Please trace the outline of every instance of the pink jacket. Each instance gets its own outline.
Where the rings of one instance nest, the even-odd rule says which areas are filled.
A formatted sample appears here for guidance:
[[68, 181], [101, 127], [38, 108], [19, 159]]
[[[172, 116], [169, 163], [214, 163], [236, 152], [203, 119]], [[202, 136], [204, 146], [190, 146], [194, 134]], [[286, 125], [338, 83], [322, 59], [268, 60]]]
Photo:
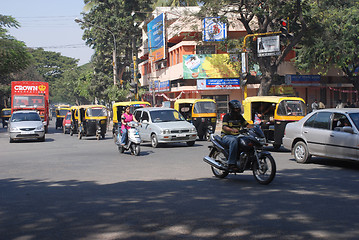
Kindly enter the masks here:
[[[124, 122], [127, 123], [133, 121], [133, 116], [130, 112], [129, 116], [127, 113], [124, 113], [121, 118], [122, 120], [124, 116], [125, 117]], [[121, 129], [126, 129], [124, 128], [129, 129], [131, 128], [127, 125], [123, 125], [122, 123]]]

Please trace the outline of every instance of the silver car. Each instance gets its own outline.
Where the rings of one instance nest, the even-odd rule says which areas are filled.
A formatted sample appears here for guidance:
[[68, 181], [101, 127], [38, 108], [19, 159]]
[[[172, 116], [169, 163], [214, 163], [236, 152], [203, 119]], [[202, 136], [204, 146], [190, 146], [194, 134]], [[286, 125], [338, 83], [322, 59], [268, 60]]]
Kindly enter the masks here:
[[359, 160], [359, 108], [343, 108], [341, 109], [324, 109], [312, 112], [299, 121], [287, 124], [285, 130], [285, 134], [283, 138], [283, 146], [291, 151], [298, 163], [305, 163], [309, 162], [312, 155], [340, 159]]
[[10, 120], [8, 130], [9, 131], [10, 143], [15, 140], [24, 139], [36, 139], [40, 141], [45, 141], [45, 131], [43, 123], [39, 114], [35, 111], [17, 111], [12, 114]]
[[142, 124], [137, 128], [140, 135], [142, 141], [151, 141], [152, 147], [157, 148], [159, 143], [171, 143], [186, 142], [188, 146], [193, 146], [197, 137], [197, 132], [195, 127], [191, 123], [187, 122], [181, 114], [177, 111], [171, 108], [165, 108], [152, 107], [148, 108], [143, 108], [137, 109], [134, 113], [135, 118]]

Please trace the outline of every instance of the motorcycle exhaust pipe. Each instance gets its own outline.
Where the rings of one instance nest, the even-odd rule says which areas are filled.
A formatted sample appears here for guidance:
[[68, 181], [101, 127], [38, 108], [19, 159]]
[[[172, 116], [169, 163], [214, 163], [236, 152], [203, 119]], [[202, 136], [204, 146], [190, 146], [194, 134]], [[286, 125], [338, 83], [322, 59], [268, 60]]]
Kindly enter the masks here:
[[205, 156], [203, 159], [203, 161], [218, 169], [223, 170], [227, 170], [224, 166], [219, 163], [215, 161], [215, 159], [208, 156]]

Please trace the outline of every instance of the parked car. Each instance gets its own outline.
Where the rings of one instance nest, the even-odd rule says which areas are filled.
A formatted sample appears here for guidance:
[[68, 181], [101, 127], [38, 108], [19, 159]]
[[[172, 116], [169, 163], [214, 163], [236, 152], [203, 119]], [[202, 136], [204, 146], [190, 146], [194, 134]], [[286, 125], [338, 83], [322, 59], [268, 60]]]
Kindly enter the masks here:
[[342, 159], [359, 160], [359, 108], [346, 108], [338, 109], [334, 109], [324, 109], [315, 111], [309, 114], [297, 122], [288, 123], [285, 129], [285, 134], [283, 138], [283, 146], [291, 151], [298, 163], [307, 163], [310, 159], [312, 155], [331, 158]]
[[194, 125], [186, 121], [184, 117], [176, 110], [171, 108], [153, 107], [147, 108], [138, 108], [134, 113], [135, 118], [142, 124], [138, 128], [139, 133], [142, 141], [150, 141], [153, 148], [158, 147], [159, 143], [171, 143], [186, 142], [188, 146], [193, 146], [197, 137], [197, 133], [196, 129]]
[[63, 130], [63, 132], [64, 134], [69, 133], [70, 133], [71, 125], [71, 111], [69, 112], [67, 112], [63, 120], [62, 126]]
[[36, 111], [28, 111], [23, 110], [19, 111], [13, 112], [12, 117], [11, 115], [8, 131], [9, 131], [10, 143], [14, 142], [14, 140], [25, 139], [36, 139], [40, 141], [45, 141], [45, 130], [44, 125], [40, 116]]

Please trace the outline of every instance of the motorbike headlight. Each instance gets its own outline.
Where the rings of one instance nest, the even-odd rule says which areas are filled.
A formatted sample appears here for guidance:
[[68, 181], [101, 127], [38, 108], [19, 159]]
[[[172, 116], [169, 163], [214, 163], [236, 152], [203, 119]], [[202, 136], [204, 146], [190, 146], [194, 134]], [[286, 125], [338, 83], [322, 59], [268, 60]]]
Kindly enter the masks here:
[[164, 129], [163, 131], [162, 129], [162, 134], [170, 134], [170, 130], [168, 129]]

